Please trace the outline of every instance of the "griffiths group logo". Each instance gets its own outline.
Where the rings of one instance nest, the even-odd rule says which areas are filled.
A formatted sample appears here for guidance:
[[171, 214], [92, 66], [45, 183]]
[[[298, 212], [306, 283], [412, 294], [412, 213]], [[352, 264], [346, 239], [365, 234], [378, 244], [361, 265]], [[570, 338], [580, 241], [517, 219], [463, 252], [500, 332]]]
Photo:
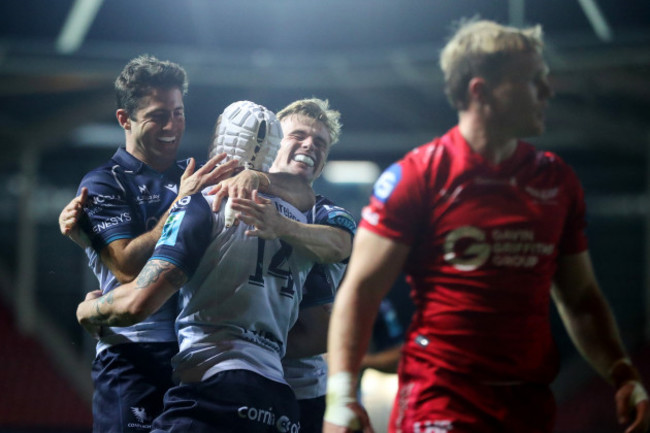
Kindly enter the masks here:
[[536, 241], [535, 231], [528, 229], [521, 229], [499, 228], [487, 231], [471, 226], [463, 226], [450, 231], [445, 238], [444, 247], [444, 260], [460, 271], [473, 271], [489, 262], [494, 266], [517, 268], [528, 268], [539, 264], [540, 257], [552, 255], [555, 250], [555, 244]]

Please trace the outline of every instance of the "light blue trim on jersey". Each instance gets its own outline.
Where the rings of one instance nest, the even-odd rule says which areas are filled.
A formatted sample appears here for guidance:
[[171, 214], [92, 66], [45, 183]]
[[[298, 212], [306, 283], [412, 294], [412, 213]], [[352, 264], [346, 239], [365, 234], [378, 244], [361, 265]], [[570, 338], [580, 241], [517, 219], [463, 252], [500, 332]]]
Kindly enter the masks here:
[[156, 245], [156, 247], [163, 245], [174, 246], [176, 243], [177, 238], [179, 229], [186, 212], [185, 210], [182, 211], [172, 212], [169, 216], [165, 223], [163, 227], [162, 234], [159, 240]]
[[112, 236], [108, 238], [105, 240], [105, 244], [107, 245], [117, 240], [122, 239], [132, 239], [132, 237], [131, 236], [122, 234], [123, 235], [118, 235]]

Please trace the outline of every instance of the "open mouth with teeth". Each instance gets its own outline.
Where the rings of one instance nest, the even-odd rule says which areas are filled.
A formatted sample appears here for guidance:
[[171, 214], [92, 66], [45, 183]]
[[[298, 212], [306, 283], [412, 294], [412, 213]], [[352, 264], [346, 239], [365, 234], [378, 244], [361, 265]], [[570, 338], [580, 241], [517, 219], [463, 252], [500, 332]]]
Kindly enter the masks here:
[[166, 143], [172, 143], [176, 141], [176, 137], [174, 136], [172, 137], [158, 137], [158, 141], [160, 141]]
[[314, 159], [307, 155], [301, 154], [296, 154], [293, 159], [294, 161], [303, 163], [310, 167], [314, 167], [315, 163]]

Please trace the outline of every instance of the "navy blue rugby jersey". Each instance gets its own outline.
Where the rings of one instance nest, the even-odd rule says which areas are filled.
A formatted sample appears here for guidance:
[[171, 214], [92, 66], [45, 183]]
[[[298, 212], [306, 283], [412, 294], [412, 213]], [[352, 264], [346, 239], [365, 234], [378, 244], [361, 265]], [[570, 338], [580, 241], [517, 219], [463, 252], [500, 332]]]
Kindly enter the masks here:
[[[127, 152], [125, 148], [121, 146], [110, 160], [85, 175], [80, 184], [77, 195], [83, 187], [87, 187], [89, 192], [85, 208], [85, 214], [80, 221], [80, 226], [88, 234], [93, 248], [87, 248], [86, 253], [89, 259], [89, 265], [98, 279], [102, 292], [107, 293], [120, 283], [100, 259], [99, 251], [112, 242], [119, 239], [132, 239], [152, 229], [176, 197], [181, 177], [187, 165], [187, 160], [179, 161], [163, 173], [156, 171]], [[177, 298], [173, 297], [168, 303], [144, 321], [129, 327], [115, 327], [105, 329], [97, 347], [97, 353], [110, 345], [128, 342], [163, 342], [176, 340], [173, 324], [177, 308]]]
[[[317, 305], [321, 305], [333, 302], [335, 293], [342, 278], [345, 271], [348, 259], [339, 263], [329, 264], [315, 264], [309, 274], [303, 290], [303, 298], [300, 308], [308, 308]], [[307, 212], [307, 219], [309, 223], [332, 226], [346, 231], [353, 237], [356, 232], [356, 221], [350, 212], [343, 208], [335, 204], [327, 198], [321, 195], [317, 195], [315, 204], [311, 210]]]
[[153, 169], [127, 152], [122, 146], [108, 162], [88, 173], [82, 180], [77, 195], [83, 186], [90, 190], [86, 208], [87, 219], [83, 222], [83, 227], [89, 235], [94, 249], [99, 250], [114, 240], [134, 238], [152, 229], [157, 223], [160, 217], [169, 207], [177, 195], [181, 177], [189, 160], [181, 160], [162, 173]]

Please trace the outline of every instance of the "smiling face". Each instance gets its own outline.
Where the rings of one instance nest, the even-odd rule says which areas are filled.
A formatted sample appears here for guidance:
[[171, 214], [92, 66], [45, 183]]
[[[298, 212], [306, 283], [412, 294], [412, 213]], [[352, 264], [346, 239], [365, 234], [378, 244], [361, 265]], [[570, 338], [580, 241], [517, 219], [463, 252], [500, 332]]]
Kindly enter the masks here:
[[321, 173], [329, 152], [331, 140], [329, 131], [322, 122], [302, 114], [293, 114], [281, 120], [283, 134], [280, 149], [269, 172], [285, 172], [303, 176], [311, 184]]
[[126, 132], [126, 148], [129, 153], [158, 171], [163, 171], [170, 167], [176, 159], [177, 153], [185, 127], [183, 97], [180, 89], [175, 88], [163, 89], [154, 88], [151, 93], [141, 99], [137, 111], [130, 116], [124, 109], [118, 109], [116, 114], [119, 122]]

